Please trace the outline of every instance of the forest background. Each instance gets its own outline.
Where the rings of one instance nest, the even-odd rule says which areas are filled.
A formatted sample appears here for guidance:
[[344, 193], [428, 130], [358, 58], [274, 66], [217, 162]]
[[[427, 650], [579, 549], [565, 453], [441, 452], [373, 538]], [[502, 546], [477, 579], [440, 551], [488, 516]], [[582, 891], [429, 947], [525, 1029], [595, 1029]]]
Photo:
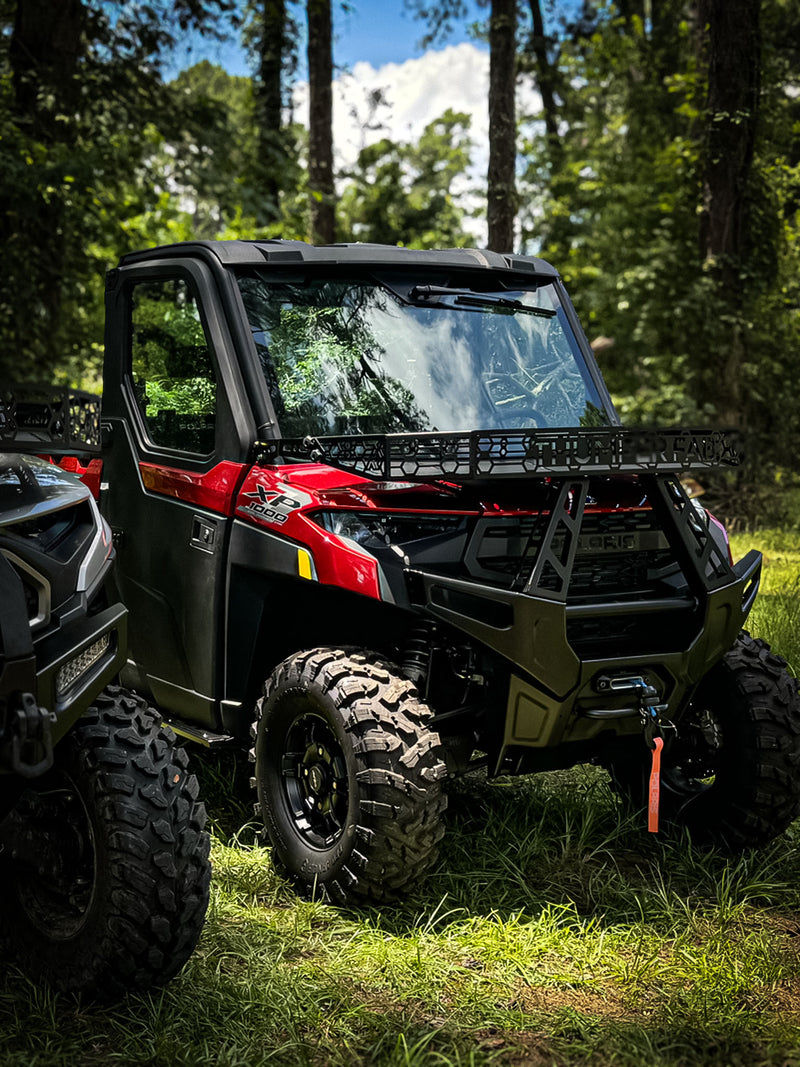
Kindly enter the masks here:
[[[462, 1], [391, 0], [417, 18], [425, 47], [442, 45], [455, 27], [490, 45], [489, 146], [477, 144], [457, 100], [416, 139], [368, 138], [353, 165], [337, 173], [333, 163], [331, 87], [336, 69], [336, 20], [352, 5], [322, 0], [0, 0], [0, 380], [22, 377], [99, 389], [102, 378], [103, 274], [128, 250], [192, 238], [276, 237], [389, 242], [416, 247], [476, 245], [543, 255], [562, 272], [624, 421], [736, 426], [748, 431], [748, 464], [733, 487], [737, 513], [767, 523], [800, 521], [800, 467], [796, 454], [800, 417], [800, 10], [793, 0], [480, 0], [477, 7]], [[176, 51], [188, 33], [207, 42], [241, 34], [253, 75], [235, 76], [205, 60], [174, 75]], [[388, 96], [375, 89], [365, 96], [360, 118], [365, 128], [380, 127]], [[303, 115], [293, 105], [300, 60], [307, 64], [309, 106]], [[486, 179], [475, 182], [474, 160], [489, 155]]]

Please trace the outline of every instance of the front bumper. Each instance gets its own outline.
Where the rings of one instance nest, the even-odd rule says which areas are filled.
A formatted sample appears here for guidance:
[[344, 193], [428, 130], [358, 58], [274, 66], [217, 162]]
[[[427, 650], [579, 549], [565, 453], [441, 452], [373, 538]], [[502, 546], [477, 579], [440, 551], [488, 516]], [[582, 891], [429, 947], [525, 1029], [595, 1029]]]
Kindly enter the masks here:
[[[569, 604], [566, 599], [513, 591], [418, 570], [406, 572], [418, 609], [466, 634], [508, 662], [510, 677], [501, 742], [493, 757], [494, 771], [519, 764], [514, 750], [553, 749], [562, 746], [594, 746], [601, 735], [630, 736], [641, 731], [638, 703], [628, 694], [609, 694], [597, 680], [614, 675], [642, 675], [658, 692], [660, 701], [669, 705], [669, 717], [678, 721], [700, 680], [727, 653], [744, 624], [757, 593], [762, 565], [762, 554], [754, 550], [728, 570], [727, 580], [710, 581], [704, 590], [667, 600], [634, 602], [614, 600], [588, 605]], [[623, 643], [610, 655], [581, 658], [569, 640], [569, 622], [582, 615], [604, 618], [623, 613], [643, 619], [660, 612], [671, 621], [668, 644], [633, 654]]]

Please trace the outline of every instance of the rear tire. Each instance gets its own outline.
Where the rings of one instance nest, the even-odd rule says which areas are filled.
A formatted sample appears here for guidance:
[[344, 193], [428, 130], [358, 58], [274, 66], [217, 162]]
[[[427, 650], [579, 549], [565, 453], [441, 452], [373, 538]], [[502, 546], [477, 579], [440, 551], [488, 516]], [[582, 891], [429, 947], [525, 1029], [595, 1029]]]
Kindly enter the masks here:
[[434, 862], [443, 832], [442, 815], [447, 803], [439, 784], [446, 774], [439, 737], [427, 727], [432, 712], [417, 699], [415, 687], [375, 654], [337, 649], [317, 649], [292, 656], [278, 666], [266, 683], [253, 730], [256, 789], [276, 868], [304, 891], [322, 888], [338, 904], [385, 900], [418, 883]]
[[206, 816], [195, 777], [188, 773], [186, 752], [175, 746], [175, 737], [140, 697], [110, 686], [56, 747], [54, 768], [25, 791], [11, 816], [41, 851], [40, 870], [9, 861], [0, 866], [0, 921], [6, 938], [26, 972], [60, 990], [104, 1001], [164, 983], [178, 972], [194, 950], [204, 922], [210, 885], [209, 839], [204, 830]]
[[[788, 827], [800, 810], [800, 704], [797, 681], [787, 672], [785, 660], [770, 652], [769, 645], [743, 632], [721, 662], [710, 670], [678, 725], [677, 739], [668, 739], [662, 758], [660, 815], [663, 823], [679, 829], [686, 826], [696, 844], [724, 845], [733, 850], [764, 845]], [[617, 790], [637, 809], [646, 807], [650, 755], [643, 746], [636, 758], [616, 760], [609, 768]]]

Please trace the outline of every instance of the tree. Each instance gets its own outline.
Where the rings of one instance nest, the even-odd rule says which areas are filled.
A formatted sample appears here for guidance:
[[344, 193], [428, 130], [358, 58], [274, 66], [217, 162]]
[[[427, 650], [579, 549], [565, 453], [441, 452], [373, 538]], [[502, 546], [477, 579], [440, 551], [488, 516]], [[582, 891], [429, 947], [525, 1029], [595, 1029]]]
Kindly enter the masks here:
[[701, 252], [717, 283], [717, 299], [725, 309], [730, 326], [725, 355], [717, 369], [718, 404], [722, 421], [737, 425], [742, 416], [742, 366], [747, 358], [747, 330], [738, 313], [752, 242], [750, 230], [749, 206], [757, 127], [760, 71], [760, 0], [699, 0], [698, 9], [701, 32], [701, 62], [705, 67], [707, 83], [705, 129], [702, 157], [703, 179], [703, 208], [701, 216]]
[[436, 120], [427, 125], [417, 143], [394, 142], [386, 137], [362, 149], [340, 199], [340, 225], [343, 239], [404, 245], [423, 248], [464, 246], [470, 240], [463, 227], [465, 212], [451, 192], [454, 187], [463, 182], [470, 163], [469, 115], [448, 110]]
[[163, 61], [178, 32], [193, 27], [204, 33], [215, 32], [216, 18], [233, 7], [233, 0], [154, 0], [146, 6], [126, 1], [112, 6], [100, 0], [16, 0], [0, 8], [0, 171], [4, 175], [0, 200], [0, 247], [4, 259], [0, 280], [0, 375], [49, 379], [57, 368], [65, 376], [80, 378], [86, 362], [97, 364], [100, 350], [99, 317], [103, 272], [109, 265], [102, 254], [113, 234], [122, 235], [121, 212], [134, 214], [142, 205], [136, 182], [153, 144], [153, 129], [175, 134], [186, 117], [188, 103], [173, 96], [161, 76]]
[[531, 16], [531, 27], [526, 48], [527, 56], [533, 58], [531, 70], [542, 100], [542, 110], [546, 133], [548, 151], [554, 171], [558, 169], [562, 159], [559, 131], [559, 109], [556, 98], [556, 89], [559, 78], [557, 69], [550, 59], [548, 53], [548, 42], [541, 7], [540, 0], [528, 0]]
[[[6, 120], [3, 125], [5, 175], [0, 198], [0, 241], [4, 265], [0, 287], [0, 372], [13, 353], [19, 375], [18, 354], [30, 349], [27, 343], [37, 326], [50, 330], [57, 323], [66, 259], [65, 243], [56, 237], [65, 227], [65, 203], [50, 183], [52, 174], [60, 169], [56, 161], [70, 156], [71, 124], [63, 118], [73, 112], [79, 90], [77, 74], [88, 11], [79, 0], [67, 0], [58, 6], [47, 0], [17, 0], [6, 60], [12, 76], [6, 76]], [[32, 177], [31, 167], [49, 174], [44, 196]], [[74, 183], [72, 175], [61, 173], [59, 185]], [[41, 357], [41, 338], [31, 353]], [[31, 257], [38, 258], [31, 270]]]
[[311, 218], [311, 238], [314, 243], [329, 244], [335, 241], [335, 200], [333, 162], [332, 119], [332, 84], [333, 72], [332, 49], [332, 17], [330, 0], [307, 0], [309, 95], [309, 160], [308, 165]]
[[770, 466], [786, 461], [800, 427], [800, 396], [791, 356], [800, 342], [800, 325], [793, 310], [798, 301], [800, 160], [790, 129], [800, 116], [796, 76], [800, 19], [792, 4], [781, 2], [761, 8], [757, 0], [722, 3], [665, 0], [657, 5], [621, 0], [607, 4], [584, 4], [580, 19], [549, 36], [550, 57], [557, 70], [560, 163], [550, 152], [547, 125], [530, 127], [524, 153], [529, 163], [523, 176], [523, 241], [555, 262], [566, 278], [589, 335], [614, 339], [601, 355], [604, 373], [627, 421], [741, 423], [751, 433], [750, 457], [758, 457], [760, 479]]
[[161, 136], [159, 150], [149, 157], [147, 165], [155, 186], [174, 192], [183, 210], [190, 214], [191, 232], [198, 238], [210, 239], [239, 215], [247, 215], [259, 224], [273, 217], [273, 204], [265, 196], [261, 130], [257, 121], [256, 84], [252, 78], [231, 76], [220, 67], [204, 60], [180, 73], [169, 87], [180, 99], [191, 102], [191, 113], [187, 114], [181, 129], [167, 141]]
[[281, 219], [281, 195], [287, 191], [295, 177], [290, 131], [285, 128], [284, 115], [286, 108], [284, 81], [287, 74], [293, 74], [296, 67], [296, 26], [289, 13], [286, 0], [254, 0], [251, 19], [244, 37], [256, 62], [256, 71], [253, 81], [254, 111], [258, 142], [258, 153], [256, 161], [256, 176], [261, 198], [257, 213], [257, 224], [266, 226]]

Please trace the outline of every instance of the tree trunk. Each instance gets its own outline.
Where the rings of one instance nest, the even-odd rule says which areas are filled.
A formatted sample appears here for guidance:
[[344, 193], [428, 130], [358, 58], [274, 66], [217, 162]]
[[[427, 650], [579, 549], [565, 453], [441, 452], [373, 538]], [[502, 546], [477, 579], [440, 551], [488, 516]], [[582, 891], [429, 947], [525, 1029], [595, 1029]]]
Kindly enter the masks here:
[[515, 87], [516, 79], [516, 0], [492, 0], [490, 22], [489, 149], [487, 204], [488, 246], [490, 250], [508, 252], [513, 250], [516, 209], [515, 165], [516, 155]]
[[747, 192], [755, 145], [760, 77], [760, 0], [699, 0], [701, 24], [705, 29], [706, 56], [708, 81], [704, 171], [704, 192], [702, 226], [703, 254], [731, 284], [735, 284], [747, 253]]
[[314, 243], [329, 244], [335, 241], [335, 205], [333, 175], [332, 112], [332, 20], [330, 0], [307, 0], [309, 91], [309, 186], [311, 217], [311, 238]]
[[286, 46], [286, 0], [262, 0], [258, 54], [258, 77], [255, 88], [259, 160], [258, 172], [263, 201], [263, 223], [278, 221], [280, 215], [279, 199], [283, 183], [286, 161], [286, 151], [283, 136], [282, 75]]
[[706, 122], [703, 161], [703, 207], [700, 226], [701, 254], [716, 280], [720, 311], [731, 324], [724, 357], [716, 370], [716, 404], [722, 421], [736, 425], [742, 420], [743, 393], [740, 373], [747, 356], [745, 330], [739, 315], [750, 247], [748, 192], [756, 138], [760, 76], [760, 0], [699, 0], [698, 8], [707, 78]]
[[553, 171], [557, 171], [561, 165], [563, 154], [559, 131], [559, 116], [555, 96], [555, 89], [557, 81], [557, 72], [550, 62], [547, 52], [547, 46], [540, 0], [529, 0], [532, 20], [532, 27], [529, 43], [529, 48], [535, 59], [536, 83], [542, 99], [542, 109], [544, 118], [550, 162]]

